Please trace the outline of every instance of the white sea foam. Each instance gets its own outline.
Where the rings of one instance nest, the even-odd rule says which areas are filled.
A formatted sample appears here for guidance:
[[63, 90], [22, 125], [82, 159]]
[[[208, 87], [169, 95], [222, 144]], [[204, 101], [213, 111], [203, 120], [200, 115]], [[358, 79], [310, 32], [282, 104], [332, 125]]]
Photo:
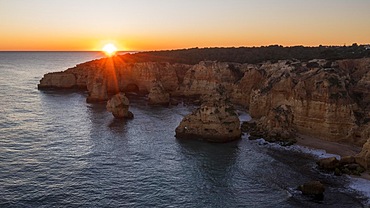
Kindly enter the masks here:
[[312, 155], [315, 157], [320, 158], [337, 157], [335, 158], [340, 159], [340, 156], [336, 154], [327, 153], [325, 150], [321, 149], [316, 149], [303, 146], [297, 145], [293, 145], [285, 148], [289, 148], [293, 151], [300, 152]]
[[251, 119], [251, 117], [247, 112], [243, 111], [238, 111], [240, 110], [237, 111], [239, 119], [242, 123], [243, 122], [250, 121]]
[[[260, 144], [267, 144], [269, 147], [279, 149], [283, 149], [289, 151], [298, 152], [306, 154], [309, 154], [317, 158], [319, 158], [336, 157], [337, 159], [341, 159], [339, 155], [327, 153], [325, 150], [321, 149], [315, 149], [303, 146], [297, 145], [293, 145], [285, 147], [275, 143], [267, 143], [263, 138], [255, 140]], [[349, 188], [361, 194], [367, 198], [367, 200], [365, 206], [370, 206], [370, 180], [365, 179], [361, 178], [355, 178], [348, 176], [350, 182], [348, 186], [348, 188]]]
[[366, 179], [360, 178], [352, 178], [351, 176], [349, 187], [354, 190], [361, 193], [362, 194], [367, 197], [367, 200], [366, 205], [369, 206], [370, 206], [370, 181]]
[[322, 158], [335, 157], [340, 160], [340, 156], [335, 154], [327, 153], [325, 150], [321, 149], [316, 149], [299, 145], [283, 146], [277, 143], [268, 143], [263, 139], [261, 139], [263, 138], [255, 140], [260, 144], [268, 144], [269, 147], [276, 149], [283, 149], [289, 151], [301, 153], [305, 154], [309, 154], [317, 158], [321, 159]]
[[[315, 149], [303, 146], [297, 145], [293, 145], [285, 147], [275, 143], [267, 143], [263, 138], [255, 140], [260, 144], [267, 144], [269, 147], [279, 149], [284, 149], [288, 151], [299, 152], [306, 154], [309, 154], [317, 158], [319, 158], [336, 157], [337, 159], [341, 159], [339, 155], [327, 153], [325, 150], [321, 149]], [[355, 178], [348, 176], [350, 182], [348, 186], [348, 188], [349, 188], [361, 194], [367, 198], [367, 200], [365, 206], [370, 206], [370, 180], [365, 179], [361, 178]]]

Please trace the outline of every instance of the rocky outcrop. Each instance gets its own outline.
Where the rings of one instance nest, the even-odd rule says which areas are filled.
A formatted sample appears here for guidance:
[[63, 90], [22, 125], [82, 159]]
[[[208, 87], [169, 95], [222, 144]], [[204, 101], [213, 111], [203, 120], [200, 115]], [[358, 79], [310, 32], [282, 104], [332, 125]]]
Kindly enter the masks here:
[[243, 131], [249, 133], [251, 139], [256, 138], [263, 138], [267, 141], [272, 142], [278, 142], [283, 145], [290, 145], [296, 142], [296, 137], [295, 130], [293, 127], [293, 116], [292, 111], [289, 106], [282, 105], [277, 107], [270, 110], [267, 115], [258, 120], [254, 122], [247, 122], [242, 124]]
[[355, 101], [351, 97], [348, 91], [350, 77], [348, 73], [334, 68], [323, 68], [332, 65], [324, 60], [317, 60], [307, 63], [282, 61], [272, 64], [266, 63], [259, 68], [265, 70], [266, 74], [261, 88], [252, 90], [250, 97], [249, 109], [252, 117], [256, 119], [260, 119], [268, 114], [273, 109], [279, 106], [284, 105], [290, 108], [292, 113], [292, 126], [297, 132], [311, 136], [318, 137], [325, 140], [336, 141], [343, 141], [350, 140], [354, 131], [358, 126], [356, 122], [355, 111], [358, 107]]
[[233, 107], [227, 103], [227, 102], [223, 97], [212, 95], [204, 96], [203, 100], [204, 100], [201, 106], [189, 115], [185, 116], [176, 129], [176, 137], [179, 138], [202, 139], [211, 142], [226, 142], [235, 140], [241, 138], [240, 122], [238, 117]]
[[325, 191], [325, 188], [323, 184], [319, 181], [310, 181], [306, 183], [305, 183], [297, 188], [303, 193], [301, 194], [307, 195], [322, 196]]
[[321, 168], [327, 170], [334, 170], [339, 166], [339, 162], [336, 157], [329, 157], [331, 158], [327, 158], [319, 159], [321, 160], [317, 161], [317, 165]]
[[170, 97], [169, 93], [166, 92], [160, 81], [155, 80], [152, 82], [152, 86], [149, 92], [148, 96], [148, 100], [149, 104], [154, 105], [168, 105], [170, 101]]
[[234, 85], [243, 75], [243, 67], [241, 64], [223, 63], [218, 62], [214, 61], [204, 61], [195, 65], [188, 70], [185, 75], [183, 83], [179, 86], [178, 94], [186, 96], [199, 96], [211, 93], [217, 89], [221, 84], [225, 90], [229, 93], [233, 91]]
[[[160, 82], [164, 90], [169, 93], [174, 93], [179, 85], [179, 78], [177, 73], [190, 68], [188, 65], [163, 63], [134, 63], [128, 64], [116, 59], [108, 60], [103, 65], [104, 67], [97, 68], [88, 74], [87, 88], [89, 93], [89, 100], [101, 100], [101, 94], [104, 94], [103, 90], [109, 95], [115, 94], [119, 92], [125, 92], [148, 93], [152, 87], [152, 82], [156, 81]], [[96, 85], [100, 85], [101, 87], [96, 88]]]
[[370, 169], [370, 137], [365, 144], [364, 144], [362, 149], [360, 153], [356, 156], [356, 162], [364, 167], [368, 169]]
[[345, 156], [347, 157], [343, 157], [339, 160], [338, 160], [334, 157], [320, 159], [317, 163], [317, 164], [322, 170], [334, 172], [335, 175], [340, 175], [344, 174], [353, 175], [358, 175], [358, 176], [365, 171], [365, 166], [363, 166], [356, 161], [355, 157], [351, 156]]
[[86, 82], [87, 86], [88, 94], [88, 96], [86, 100], [88, 103], [95, 102], [106, 101], [108, 98], [107, 83], [108, 79], [105, 79], [104, 75], [101, 70], [97, 70], [93, 71], [91, 69], [88, 74], [88, 78]]
[[114, 95], [107, 103], [106, 107], [109, 112], [113, 112], [112, 113], [115, 118], [125, 118], [129, 119], [133, 118], [133, 113], [128, 110], [129, 108], [129, 101], [127, 97], [126, 97], [124, 93], [121, 93]]
[[56, 73], [51, 73], [45, 74], [43, 78], [40, 80], [40, 84], [38, 84], [38, 89], [53, 88], [66, 88], [64, 89], [72, 88], [76, 86], [76, 78], [74, 74], [70, 73], [58, 72], [54, 72]]
[[263, 79], [264, 81], [264, 70], [261, 70], [257, 67], [253, 65], [246, 65], [248, 66], [243, 66], [248, 69], [247, 70], [244, 74], [244, 76], [234, 85], [233, 90], [231, 93], [231, 100], [232, 102], [245, 107], [249, 108], [250, 99], [252, 91], [261, 88], [262, 82]]
[[63, 72], [45, 74], [43, 78], [40, 80], [39, 89], [56, 88], [76, 88], [87, 89], [89, 95], [86, 101], [91, 102], [106, 101], [108, 97], [119, 92], [127, 92], [148, 93], [152, 86], [152, 81], [156, 80], [160, 82], [167, 93], [173, 94], [177, 91], [180, 84], [184, 79], [185, 74], [191, 66], [184, 64], [154, 63], [156, 62], [132, 63], [125, 62], [118, 56], [114, 57], [104, 58], [80, 64]]
[[40, 84], [38, 86], [39, 89], [60, 88], [64, 89], [65, 88], [87, 89], [87, 84], [88, 76], [89, 72], [92, 72], [102, 67], [99, 60], [93, 60], [95, 61], [90, 61], [85, 63], [79, 64], [72, 68], [70, 68], [62, 72], [57, 72], [45, 74], [43, 78], [40, 80]]

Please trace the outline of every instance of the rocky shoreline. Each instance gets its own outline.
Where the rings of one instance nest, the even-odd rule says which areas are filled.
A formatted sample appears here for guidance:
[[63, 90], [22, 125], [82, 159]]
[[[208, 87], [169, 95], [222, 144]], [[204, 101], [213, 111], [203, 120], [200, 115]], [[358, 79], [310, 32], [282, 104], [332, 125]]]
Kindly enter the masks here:
[[361, 152], [356, 157], [356, 162], [366, 168], [370, 168], [370, 58], [355, 59], [331, 60], [316, 59], [304, 62], [293, 59], [274, 62], [266, 62], [258, 64], [245, 64], [209, 61], [203, 61], [194, 65], [159, 62], [126, 63], [120, 56], [105, 58], [84, 63], [65, 71], [45, 74], [37, 88], [42, 89], [56, 88], [61, 89], [67, 89], [71, 88], [86, 89], [88, 93], [87, 102], [105, 101], [120, 92], [131, 92], [148, 94], [153, 104], [168, 104], [172, 97], [200, 97], [206, 94], [212, 95], [221, 90], [223, 95], [229, 99], [231, 103], [243, 106], [249, 112], [255, 123], [256, 129], [252, 132], [263, 132], [263, 137], [282, 140], [295, 139], [301, 134], [327, 141], [338, 142], [363, 147]]

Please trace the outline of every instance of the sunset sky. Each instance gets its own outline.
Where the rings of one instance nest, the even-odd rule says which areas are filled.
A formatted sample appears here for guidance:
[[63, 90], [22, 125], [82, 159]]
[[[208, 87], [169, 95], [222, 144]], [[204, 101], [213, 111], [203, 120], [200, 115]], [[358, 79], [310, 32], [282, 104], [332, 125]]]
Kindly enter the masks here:
[[349, 45], [353, 43], [363, 44], [370, 43], [370, 0], [219, 0], [0, 0], [0, 50], [100, 50], [105, 43], [112, 42], [117, 46], [119, 50], [154, 50], [198, 47], [231, 46], [255, 46], [277, 44], [286, 46], [293, 45]]

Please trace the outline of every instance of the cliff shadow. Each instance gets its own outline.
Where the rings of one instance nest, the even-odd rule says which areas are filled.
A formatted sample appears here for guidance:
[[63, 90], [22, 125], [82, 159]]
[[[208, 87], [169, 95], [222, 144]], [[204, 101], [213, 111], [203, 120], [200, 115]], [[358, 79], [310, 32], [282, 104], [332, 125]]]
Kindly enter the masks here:
[[212, 189], [208, 191], [213, 191], [212, 188], [217, 188], [223, 191], [231, 192], [232, 185], [233, 171], [230, 171], [236, 166], [236, 162], [239, 155], [239, 149], [238, 145], [239, 141], [235, 141], [226, 143], [212, 143], [196, 140], [181, 139], [177, 139], [177, 143], [179, 144], [179, 148], [180, 152], [186, 159], [191, 161], [190, 164], [196, 164], [191, 171], [196, 174], [200, 174], [202, 178], [203, 182], [201, 184], [205, 187], [199, 187], [201, 188]]
[[50, 88], [48, 89], [46, 89], [38, 90], [39, 93], [45, 95], [65, 95], [74, 94], [79, 94], [83, 95], [87, 97], [88, 93], [87, 90], [83, 89], [72, 88], [68, 89]]

